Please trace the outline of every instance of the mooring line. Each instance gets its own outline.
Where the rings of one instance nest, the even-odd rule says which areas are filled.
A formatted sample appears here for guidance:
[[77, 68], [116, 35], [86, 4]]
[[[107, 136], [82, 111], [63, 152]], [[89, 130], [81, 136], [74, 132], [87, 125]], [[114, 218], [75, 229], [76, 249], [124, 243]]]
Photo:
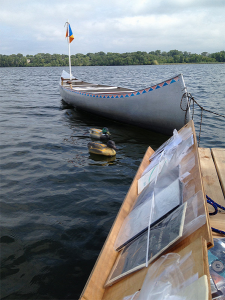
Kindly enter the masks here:
[[[193, 121], [194, 113], [194, 105], [196, 104], [201, 110], [201, 118], [200, 123], [199, 136], [198, 147], [200, 143], [200, 138], [202, 126], [203, 112], [204, 111], [214, 114], [217, 116], [225, 118], [225, 115], [220, 114], [207, 109], [206, 109], [198, 103], [190, 93], [184, 93], [182, 96], [180, 104], [180, 108], [184, 111], [185, 111], [185, 125], [187, 122], [187, 117], [188, 111], [191, 106], [191, 104], [193, 105], [192, 110], [192, 119]], [[184, 109], [182, 108], [182, 104], [184, 98], [187, 102], [186, 108]]]

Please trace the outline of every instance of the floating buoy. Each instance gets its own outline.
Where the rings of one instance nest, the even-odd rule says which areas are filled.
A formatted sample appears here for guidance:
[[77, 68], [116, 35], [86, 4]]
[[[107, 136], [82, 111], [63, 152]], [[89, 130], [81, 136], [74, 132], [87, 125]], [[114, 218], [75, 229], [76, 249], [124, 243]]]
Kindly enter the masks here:
[[104, 127], [101, 131], [101, 129], [96, 129], [94, 128], [90, 129], [90, 137], [96, 139], [105, 140], [109, 140], [110, 138], [110, 133], [108, 129], [109, 128]]
[[99, 142], [89, 142], [88, 145], [89, 152], [95, 154], [107, 156], [114, 156], [116, 155], [116, 151], [115, 150], [117, 149], [114, 142], [111, 140], [110, 139], [107, 143], [107, 145], [98, 143]]

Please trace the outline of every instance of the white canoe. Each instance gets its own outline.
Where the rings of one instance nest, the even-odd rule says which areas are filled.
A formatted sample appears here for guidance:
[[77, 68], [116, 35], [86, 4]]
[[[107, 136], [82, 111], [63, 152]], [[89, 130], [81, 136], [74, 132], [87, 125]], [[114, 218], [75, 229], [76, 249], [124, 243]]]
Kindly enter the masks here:
[[111, 119], [121, 122], [149, 129], [158, 132], [171, 135], [174, 129], [178, 130], [186, 124], [190, 118], [190, 114], [189, 109], [185, 111], [187, 104], [187, 98], [184, 97], [181, 105], [182, 96], [187, 93], [182, 73], [176, 76], [163, 82], [147, 88], [136, 91], [131, 89], [112, 86], [93, 84], [79, 80], [74, 77], [70, 80], [70, 76], [67, 72], [63, 71], [61, 76], [60, 85], [60, 93], [63, 100], [67, 103], [73, 106], [86, 111]]

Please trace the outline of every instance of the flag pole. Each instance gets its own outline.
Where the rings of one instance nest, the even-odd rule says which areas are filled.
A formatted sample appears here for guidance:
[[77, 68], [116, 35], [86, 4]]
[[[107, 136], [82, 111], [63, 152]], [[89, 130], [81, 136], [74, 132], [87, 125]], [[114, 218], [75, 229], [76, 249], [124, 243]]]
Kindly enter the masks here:
[[68, 45], [69, 59], [69, 65], [70, 77], [70, 81], [72, 79], [71, 66], [70, 50], [70, 43], [69, 38], [70, 40], [69, 35], [69, 20], [67, 20], [67, 29], [68, 35], [67, 40], [68, 38]]

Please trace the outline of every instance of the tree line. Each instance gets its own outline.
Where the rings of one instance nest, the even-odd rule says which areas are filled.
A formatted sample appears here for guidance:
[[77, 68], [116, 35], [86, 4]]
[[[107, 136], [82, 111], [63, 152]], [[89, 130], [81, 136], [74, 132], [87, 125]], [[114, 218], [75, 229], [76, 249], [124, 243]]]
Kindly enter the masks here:
[[[206, 52], [199, 54], [195, 54], [185, 51], [171, 50], [168, 52], [157, 50], [156, 51], [146, 52], [140, 51], [134, 52], [118, 53], [108, 52], [106, 53], [102, 51], [95, 53], [87, 53], [86, 55], [79, 53], [71, 55], [71, 66], [107, 66], [130, 65], [152, 65], [163, 64], [186, 63], [221, 63], [225, 62], [225, 51], [222, 51], [210, 54]], [[39, 53], [35, 55], [28, 55], [24, 56], [20, 54], [4, 55], [0, 55], [0, 67], [37, 67], [60, 66], [67, 66], [69, 63], [69, 59], [68, 55], [62, 54]]]

